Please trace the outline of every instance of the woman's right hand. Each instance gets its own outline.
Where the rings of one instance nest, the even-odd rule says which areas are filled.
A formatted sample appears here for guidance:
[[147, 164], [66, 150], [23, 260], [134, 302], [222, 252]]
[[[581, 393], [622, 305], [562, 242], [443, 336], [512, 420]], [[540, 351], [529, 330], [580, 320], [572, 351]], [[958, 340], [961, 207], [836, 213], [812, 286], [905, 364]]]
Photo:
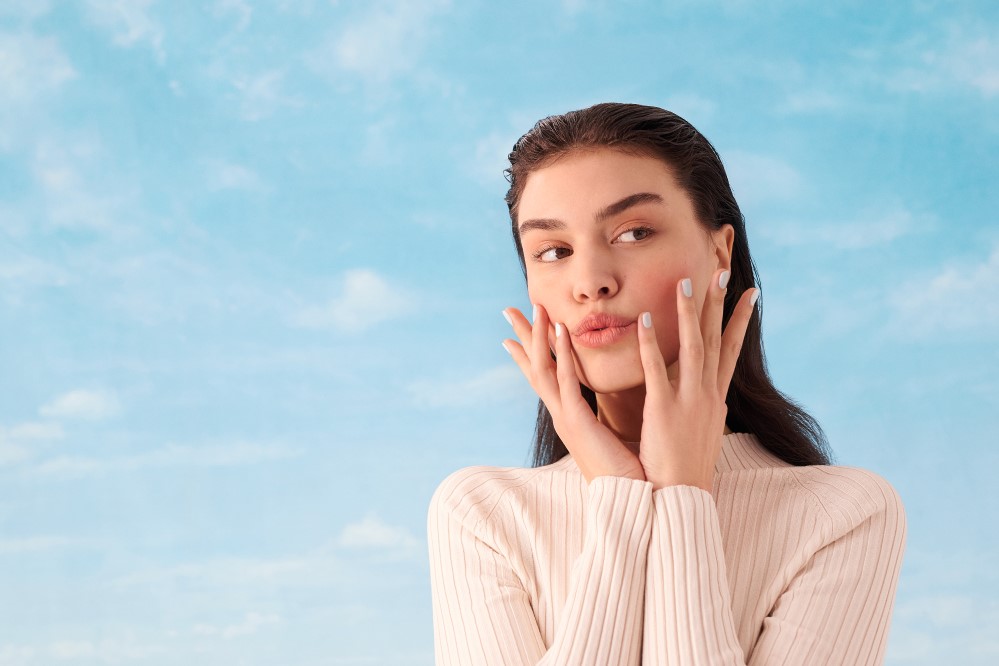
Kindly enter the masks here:
[[[551, 414], [555, 430], [570, 453], [587, 482], [599, 476], [614, 476], [646, 480], [644, 470], [637, 456], [597, 418], [581, 394], [569, 336], [563, 324], [557, 329], [552, 326], [545, 308], [536, 304], [533, 326], [517, 308], [509, 308], [503, 311], [520, 341], [509, 339], [503, 341], [503, 346], [511, 355]], [[552, 360], [549, 334], [554, 334], [556, 360]]]

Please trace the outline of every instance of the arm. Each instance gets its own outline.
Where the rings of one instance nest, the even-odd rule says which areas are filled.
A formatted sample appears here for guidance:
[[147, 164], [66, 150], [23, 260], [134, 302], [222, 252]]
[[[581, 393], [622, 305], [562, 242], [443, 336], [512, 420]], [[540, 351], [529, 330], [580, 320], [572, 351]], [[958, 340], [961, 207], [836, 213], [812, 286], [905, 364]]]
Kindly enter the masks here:
[[906, 534], [905, 514], [898, 495], [885, 480], [867, 474], [855, 499], [863, 500], [832, 516], [818, 549], [793, 574], [763, 623], [746, 661], [736, 635], [719, 524], [713, 497], [702, 489], [685, 486], [669, 486], [654, 493], [654, 517], [649, 559], [643, 662], [649, 664], [675, 663], [768, 665], [773, 664], [842, 664], [851, 666], [882, 663]]
[[596, 478], [589, 484], [584, 546], [571, 571], [569, 589], [550, 647], [545, 647], [528, 592], [506, 554], [508, 549], [497, 521], [498, 511], [483, 515], [479, 508], [485, 503], [471, 501], [466, 486], [444, 483], [432, 499], [428, 523], [436, 661], [439, 666], [468, 664], [514, 666], [569, 664], [579, 666], [604, 664], [637, 665], [640, 658], [646, 558], [651, 529], [651, 483], [609, 476]]

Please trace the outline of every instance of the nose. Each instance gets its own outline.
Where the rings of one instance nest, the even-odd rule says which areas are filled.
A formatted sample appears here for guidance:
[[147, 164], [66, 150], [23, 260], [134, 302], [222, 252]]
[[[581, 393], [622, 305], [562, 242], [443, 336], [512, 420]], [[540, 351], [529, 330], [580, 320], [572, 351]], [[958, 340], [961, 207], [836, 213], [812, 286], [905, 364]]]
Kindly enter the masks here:
[[574, 299], [581, 303], [612, 297], [619, 291], [619, 281], [612, 263], [605, 257], [595, 255], [587, 257], [578, 252], [574, 255], [573, 295]]

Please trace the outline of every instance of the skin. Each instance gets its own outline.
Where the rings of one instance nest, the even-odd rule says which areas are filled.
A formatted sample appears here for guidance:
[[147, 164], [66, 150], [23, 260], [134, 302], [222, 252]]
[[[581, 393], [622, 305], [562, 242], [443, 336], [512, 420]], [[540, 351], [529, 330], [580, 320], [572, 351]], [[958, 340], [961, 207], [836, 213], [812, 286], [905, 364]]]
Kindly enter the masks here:
[[[606, 475], [651, 480], [655, 489], [671, 485], [691, 485], [711, 491], [727, 410], [724, 400], [755, 302], [756, 288], [742, 294], [724, 333], [721, 326], [725, 289], [720, 282], [730, 269], [734, 232], [730, 224], [712, 232], [698, 221], [689, 195], [678, 185], [668, 165], [657, 159], [604, 148], [574, 152], [529, 175], [518, 207], [518, 222], [527, 265], [528, 292], [535, 309], [531, 322], [515, 307], [503, 310], [519, 339], [502, 343], [550, 411], [556, 430], [587, 480]], [[606, 312], [636, 322], [619, 341], [597, 348], [583, 347], [575, 338], [576, 328], [587, 314]], [[581, 382], [595, 391], [599, 413], [595, 417], [578, 391]], [[690, 279], [692, 296], [683, 292], [683, 280]], [[645, 327], [642, 314], [648, 313], [652, 326]]]

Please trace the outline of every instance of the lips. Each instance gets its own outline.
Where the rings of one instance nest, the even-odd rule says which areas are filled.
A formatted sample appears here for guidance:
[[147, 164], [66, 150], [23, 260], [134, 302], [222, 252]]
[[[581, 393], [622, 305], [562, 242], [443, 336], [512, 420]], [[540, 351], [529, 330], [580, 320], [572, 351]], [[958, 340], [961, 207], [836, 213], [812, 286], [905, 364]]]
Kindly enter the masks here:
[[576, 328], [572, 338], [581, 346], [594, 348], [609, 345], [622, 339], [634, 329], [636, 323], [635, 319], [629, 319], [606, 313], [593, 313], [584, 318]]

